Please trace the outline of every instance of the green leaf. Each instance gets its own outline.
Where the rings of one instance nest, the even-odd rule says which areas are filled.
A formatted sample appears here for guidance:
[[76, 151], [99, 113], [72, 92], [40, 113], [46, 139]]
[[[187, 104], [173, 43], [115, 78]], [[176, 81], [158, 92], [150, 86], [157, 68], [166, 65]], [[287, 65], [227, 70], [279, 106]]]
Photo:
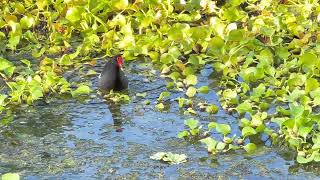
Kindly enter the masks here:
[[289, 118], [285, 120], [282, 124], [284, 126], [290, 129], [294, 129], [293, 128], [295, 125], [295, 120], [293, 119], [289, 119]]
[[247, 151], [245, 152], [252, 153], [257, 149], [255, 148], [257, 148], [255, 144], [253, 143], [249, 143], [246, 145], [242, 147]]
[[204, 94], [208, 94], [209, 92], [209, 87], [207, 86], [201, 86], [201, 87], [197, 89], [197, 92]]
[[198, 66], [199, 65], [203, 65], [204, 63], [204, 61], [203, 61], [201, 56], [192, 54], [189, 56], [188, 63]]
[[199, 124], [198, 120], [190, 119], [186, 120], [185, 119], [184, 124], [187, 125], [190, 129], [194, 129], [198, 127], [198, 122]]
[[191, 87], [188, 88], [186, 94], [187, 96], [191, 98], [192, 97], [194, 97], [197, 91], [197, 89], [196, 88], [191, 86]]
[[97, 72], [91, 69], [84, 75], [87, 76], [93, 76], [97, 75]]
[[243, 127], [250, 126], [251, 122], [247, 119], [245, 118], [243, 118], [240, 120], [241, 124], [240, 126]]
[[298, 155], [296, 159], [298, 163], [303, 164], [305, 164], [310, 162], [314, 159], [310, 158], [306, 158], [302, 156], [300, 156]]
[[306, 127], [302, 126], [303, 127], [299, 127], [298, 134], [303, 137], [304, 137], [305, 140], [309, 134], [312, 130], [314, 128], [310, 127]]
[[145, 100], [143, 103], [146, 105], [150, 105], [151, 104], [150, 100]]
[[265, 35], [263, 36], [268, 36], [269, 37], [274, 35], [275, 31], [276, 30], [272, 27], [264, 26], [262, 26], [260, 30], [261, 32], [261, 34]]
[[210, 55], [214, 56], [221, 55], [223, 54], [224, 50], [224, 43], [225, 43], [223, 39], [219, 37], [216, 36], [212, 38], [209, 42], [207, 49], [207, 54]]
[[216, 122], [212, 122], [208, 124], [208, 126], [209, 130], [214, 129], [216, 128], [217, 124]]
[[205, 144], [206, 144], [208, 152], [210, 152], [214, 153], [216, 151], [216, 147], [218, 142], [212, 138], [211, 137], [207, 137], [207, 138], [202, 139], [199, 141]]
[[187, 162], [187, 156], [184, 154], [175, 154], [170, 152], [168, 153], [167, 153], [165, 157], [164, 156], [163, 161], [168, 162], [171, 164], [178, 164], [182, 163]]
[[16, 11], [21, 14], [25, 13], [25, 8], [23, 4], [21, 3], [16, 2], [15, 5], [15, 11]]
[[19, 44], [21, 38], [22, 37], [18, 35], [14, 35], [10, 37], [7, 45], [10, 49], [15, 50], [17, 45]]
[[171, 46], [168, 51], [168, 54], [172, 55], [174, 58], [178, 58], [181, 54], [181, 53], [178, 47], [176, 46]]
[[261, 65], [265, 66], [269, 66], [273, 64], [273, 52], [272, 54], [271, 50], [267, 49], [265, 49], [261, 51], [259, 55], [256, 55], [256, 56], [259, 60], [261, 64]]
[[305, 86], [305, 90], [308, 94], [311, 90], [312, 91], [318, 88], [319, 87], [319, 83], [317, 79], [311, 78], [310, 78], [306, 80]]
[[38, 58], [42, 56], [46, 50], [45, 46], [44, 48], [43, 46], [38, 52], [37, 49], [33, 49], [32, 51], [32, 55], [34, 58]]
[[180, 23], [176, 23], [169, 29], [168, 34], [168, 39], [171, 40], [176, 41], [180, 41], [188, 37], [189, 33], [190, 26], [188, 24], [182, 23], [184, 24]]
[[304, 107], [303, 105], [299, 105], [295, 103], [293, 104], [291, 104], [289, 105], [290, 109], [290, 113], [292, 117], [297, 118], [301, 117], [304, 111]]
[[218, 142], [217, 146], [216, 147], [217, 150], [221, 151], [226, 147], [226, 143], [222, 142]]
[[238, 150], [240, 147], [232, 144], [229, 144], [229, 150]]
[[78, 22], [81, 18], [81, 16], [84, 11], [82, 7], [78, 6], [74, 6], [70, 8], [69, 8], [66, 13], [66, 19], [67, 19], [73, 23], [74, 23]]
[[206, 112], [210, 114], [214, 114], [218, 112], [219, 108], [215, 105], [213, 104], [206, 107]]
[[30, 28], [34, 25], [35, 25], [35, 19], [31, 16], [25, 16], [21, 18], [20, 21], [21, 28], [25, 29], [29, 29]]
[[320, 97], [320, 88], [318, 88], [310, 92], [310, 96], [313, 98], [318, 97]]
[[252, 108], [251, 103], [247, 102], [242, 102], [244, 103], [239, 104], [236, 109], [240, 115], [241, 114], [242, 114], [247, 112], [252, 113]]
[[37, 100], [41, 98], [42, 96], [43, 98], [43, 89], [40, 83], [41, 82], [35, 81], [37, 80], [32, 80], [32, 82], [30, 84], [30, 90], [32, 101], [35, 100]]
[[[316, 152], [316, 154], [313, 160], [316, 162], [320, 162], [320, 153], [318, 152]], [[314, 153], [315, 153], [315, 152], [314, 151]]]
[[155, 160], [160, 160], [165, 156], [166, 156], [167, 153], [165, 152], [158, 152], [149, 157], [152, 159]]
[[179, 14], [176, 16], [177, 20], [182, 21], [186, 21], [187, 22], [192, 21], [192, 17], [187, 14], [182, 13], [180, 14]]
[[90, 92], [91, 91], [89, 86], [85, 85], [80, 85], [77, 89], [71, 92], [71, 93], [73, 97], [77, 97], [83, 95], [88, 95]]
[[112, 27], [118, 26], [117, 25], [121, 27], [125, 25], [126, 23], [126, 21], [125, 16], [124, 16], [121, 14], [117, 14], [112, 20], [107, 23]]
[[20, 178], [19, 174], [17, 173], [5, 173], [7, 174], [3, 174], [1, 177], [1, 180], [19, 180]]
[[187, 156], [184, 154], [176, 154], [169, 152], [159, 152], [149, 157], [152, 159], [157, 160], [161, 160], [165, 162], [168, 162], [170, 164], [178, 164], [182, 163], [187, 162]]
[[305, 157], [305, 152], [300, 151], [299, 153], [298, 151], [297, 161], [298, 163], [305, 164], [310, 162], [314, 160], [316, 151], [307, 157]]
[[247, 126], [242, 129], [242, 134], [243, 138], [245, 138], [251, 135], [255, 135], [256, 133], [255, 129], [251, 128], [253, 127]]
[[190, 113], [194, 115], [196, 115], [197, 114], [195, 110], [193, 110], [190, 106], [187, 110], [186, 112], [185, 110], [185, 114], [189, 114]]
[[13, 63], [1, 57], [0, 58], [0, 71], [4, 71], [6, 69], [14, 65], [13, 64]]
[[116, 93], [112, 91], [110, 91], [110, 93], [105, 95], [104, 98], [105, 98], [109, 99], [115, 103], [121, 102], [125, 102], [126, 103], [130, 101], [130, 97], [128, 95], [119, 93]]
[[196, 9], [201, 9], [199, 8], [203, 7], [203, 5], [202, 0], [191, 0], [190, 3], [192, 7]]
[[294, 89], [297, 86], [301, 86], [305, 84], [306, 79], [306, 75], [302, 74], [300, 74], [292, 73], [291, 75], [290, 73], [290, 78], [287, 82], [290, 88], [290, 89]]
[[226, 136], [223, 138], [223, 142], [227, 143], [228, 144], [232, 143], [235, 137], [235, 136], [231, 138]]
[[264, 73], [265, 69], [256, 67], [249, 67], [245, 69], [243, 69], [239, 72], [240, 76], [246, 81], [244, 82], [255, 82], [259, 79], [261, 79], [266, 76], [265, 75]]
[[7, 97], [8, 96], [4, 94], [0, 94], [0, 106], [5, 106], [5, 104], [6, 106], [5, 101]]
[[188, 86], [197, 84], [197, 76], [193, 75], [188, 75], [185, 80], [186, 81], [186, 85]]
[[187, 137], [189, 136], [189, 132], [187, 131], [182, 131], [178, 133], [178, 138], [182, 138]]
[[276, 54], [282, 59], [287, 60], [290, 54], [288, 51], [288, 49], [284, 47], [279, 47], [281, 48], [276, 49]]
[[143, 97], [143, 98], [147, 96], [147, 93], [145, 92], [141, 93], [136, 93], [136, 96], [139, 97]]
[[302, 65], [304, 65], [310, 68], [317, 62], [317, 56], [315, 54], [308, 52], [306, 53], [304, 53], [301, 57], [300, 55], [299, 62]]
[[36, 4], [40, 10], [44, 10], [48, 5], [48, 0], [37, 0], [36, 3]]
[[6, 113], [6, 115], [0, 119], [0, 124], [1, 122], [0, 127], [1, 125], [4, 126], [8, 126], [10, 122], [11, 123], [14, 119], [14, 115], [13, 117], [12, 111], [8, 110]]
[[200, 131], [199, 127], [198, 129], [192, 129], [188, 132], [190, 132], [192, 136], [198, 136]]
[[314, 98], [313, 102], [315, 106], [319, 106], [320, 104], [320, 97], [318, 96]]
[[180, 77], [180, 73], [176, 72], [172, 72], [169, 76], [175, 83]]
[[156, 100], [158, 101], [162, 101], [165, 97], [169, 97], [171, 94], [169, 93], [171, 92], [165, 91], [160, 94], [158, 99]]
[[224, 135], [225, 136], [231, 132], [231, 127], [227, 124], [221, 124], [217, 123], [216, 128], [217, 132]]
[[263, 120], [267, 117], [267, 113], [265, 112], [261, 113], [259, 113], [252, 115], [251, 121], [250, 125], [256, 127], [261, 126], [263, 124]]
[[[243, 3], [247, 1], [245, 0], [231, 0], [227, 3], [231, 3], [229, 4], [234, 7], [237, 6], [238, 6]], [[251, 1], [253, 0], [249, 0], [250, 3], [253, 3]]]
[[[160, 58], [160, 62], [164, 64], [169, 64], [175, 62], [176, 58], [170, 54], [166, 53], [165, 53], [161, 55]], [[178, 75], [181, 75], [177, 72], [172, 72], [174, 73], [178, 73]]]
[[73, 62], [71, 57], [70, 54], [65, 54], [60, 58], [59, 63], [61, 65], [66, 66], [70, 66], [74, 64], [74, 62]]
[[195, 74], [195, 72], [194, 68], [193, 68], [189, 66], [187, 67], [183, 70], [183, 75], [185, 75], [186, 76]]
[[31, 62], [30, 61], [26, 59], [21, 59], [23, 60], [19, 60], [26, 65], [28, 66], [26, 67], [31, 67]]
[[237, 92], [233, 90], [229, 89], [225, 89], [227, 90], [224, 90], [222, 94], [223, 98], [227, 100], [231, 100], [237, 98]]
[[230, 41], [239, 41], [243, 40], [245, 32], [243, 29], [237, 29], [239, 30], [234, 30], [230, 31], [228, 39]]
[[283, 123], [284, 122], [289, 118], [273, 118], [272, 117], [271, 122], [273, 122], [277, 124], [278, 124], [279, 127], [281, 127]]
[[185, 99], [183, 98], [179, 98], [177, 99], [178, 101], [178, 107], [181, 108], [185, 105], [184, 104]]
[[160, 104], [155, 105], [155, 108], [159, 110], [163, 110], [164, 108], [164, 104], [162, 103], [158, 103]]
[[12, 62], [9, 61], [1, 57], [0, 58], [0, 73], [2, 70], [5, 74], [6, 75], [9, 77], [11, 77], [13, 75], [15, 68], [15, 67]]
[[257, 97], [261, 97], [265, 92], [266, 88], [264, 84], [262, 82], [257, 88], [253, 88], [253, 91], [252, 96]]
[[128, 0], [112, 0], [112, 3], [113, 7], [114, 7], [119, 10], [122, 10], [127, 8], [129, 4]]
[[230, 22], [236, 21], [240, 19], [243, 16], [239, 13], [241, 12], [236, 8], [234, 7], [230, 7], [228, 8], [224, 11], [223, 16]]
[[164, 65], [160, 68], [162, 69], [161, 74], [167, 74], [171, 71], [171, 67], [166, 65]]

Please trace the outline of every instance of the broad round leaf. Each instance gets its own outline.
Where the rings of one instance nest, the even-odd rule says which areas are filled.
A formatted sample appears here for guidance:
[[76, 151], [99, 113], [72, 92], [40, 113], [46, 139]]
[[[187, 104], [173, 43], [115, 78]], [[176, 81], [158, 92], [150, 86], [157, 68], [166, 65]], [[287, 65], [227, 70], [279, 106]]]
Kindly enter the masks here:
[[246, 145], [242, 147], [249, 153], [253, 153], [256, 149], [257, 148], [255, 144], [253, 143], [249, 143]]
[[244, 138], [251, 135], [255, 135], [256, 134], [256, 130], [249, 126], [245, 127], [242, 129], [242, 135]]
[[89, 86], [84, 85], [80, 85], [82, 86], [79, 86], [76, 90], [72, 91], [72, 96], [75, 97], [82, 95], [88, 95], [90, 92], [91, 91]]
[[192, 87], [189, 87], [186, 93], [187, 96], [190, 97], [194, 97], [197, 91], [197, 89], [196, 88], [191, 86]]
[[84, 11], [83, 8], [76, 6], [74, 7], [72, 7], [68, 9], [66, 15], [66, 19], [67, 19], [73, 23], [75, 23], [81, 19], [81, 15], [83, 12]]
[[188, 75], [185, 80], [187, 85], [188, 86], [197, 84], [197, 76], [193, 75]]
[[209, 87], [207, 86], [201, 86], [201, 87], [197, 89], [197, 92], [204, 94], [208, 94], [209, 92]]
[[15, 173], [5, 173], [7, 174], [3, 174], [1, 177], [2, 180], [19, 180], [20, 178], [19, 174]]
[[216, 128], [217, 132], [219, 132], [219, 133], [224, 135], [224, 136], [230, 133], [231, 131], [231, 127], [227, 124], [221, 124], [217, 123]]

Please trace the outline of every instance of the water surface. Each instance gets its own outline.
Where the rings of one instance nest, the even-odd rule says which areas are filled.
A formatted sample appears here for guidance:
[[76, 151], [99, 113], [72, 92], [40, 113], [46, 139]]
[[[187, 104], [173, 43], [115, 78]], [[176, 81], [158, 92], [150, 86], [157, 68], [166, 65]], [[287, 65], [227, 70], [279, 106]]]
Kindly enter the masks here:
[[[39, 101], [33, 106], [24, 106], [14, 109], [14, 122], [8, 127], [0, 129], [0, 173], [13, 172], [19, 173], [23, 179], [171, 179], [306, 179], [319, 179], [319, 166], [315, 164], [309, 165], [297, 165], [294, 159], [294, 154], [289, 150], [283, 147], [276, 147], [260, 146], [255, 154], [249, 155], [242, 151], [225, 153], [214, 156], [208, 154], [204, 145], [198, 144], [193, 145], [177, 138], [178, 132], [184, 130], [183, 121], [191, 117], [200, 120], [201, 124], [205, 125], [213, 121], [231, 124], [233, 134], [239, 134], [238, 119], [221, 110], [215, 115], [209, 115], [205, 113], [200, 113], [196, 116], [184, 115], [178, 107], [177, 102], [168, 100], [170, 107], [167, 111], [159, 112], [153, 108], [159, 95], [165, 88], [165, 81], [152, 66], [142, 62], [131, 63], [126, 69], [130, 83], [129, 94], [131, 98], [131, 102], [127, 104], [115, 104], [105, 101], [96, 93], [97, 87], [96, 77], [91, 78], [94, 91], [89, 98], [82, 101], [71, 99], [61, 99], [51, 98], [46, 101]], [[205, 101], [219, 105], [215, 91], [219, 80], [217, 76], [213, 74], [212, 70], [210, 65], [200, 72], [198, 86], [209, 85], [213, 90], [208, 94], [198, 96], [194, 101]], [[188, 162], [183, 164], [171, 165], [149, 159], [151, 155], [159, 151], [182, 153], [188, 155]], [[71, 72], [67, 77], [69, 81], [78, 81], [82, 79]], [[182, 92], [172, 92], [172, 98], [183, 96]], [[146, 98], [136, 97], [136, 93], [142, 93], [147, 92]], [[152, 105], [145, 105], [143, 100], [150, 100]], [[98, 72], [102, 69], [101, 64], [95, 67]]]

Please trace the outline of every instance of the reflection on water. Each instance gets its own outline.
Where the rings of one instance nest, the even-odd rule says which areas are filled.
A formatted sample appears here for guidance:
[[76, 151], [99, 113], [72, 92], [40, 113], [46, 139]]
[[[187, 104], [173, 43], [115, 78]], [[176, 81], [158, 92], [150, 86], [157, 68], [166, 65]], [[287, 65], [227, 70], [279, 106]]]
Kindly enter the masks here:
[[122, 125], [122, 123], [123, 119], [122, 114], [120, 110], [121, 105], [119, 103], [115, 103], [109, 102], [110, 103], [109, 108], [110, 112], [112, 115], [113, 123], [115, 127], [121, 127]]
[[[164, 89], [164, 83], [146, 64], [138, 65], [130, 65], [129, 72], [130, 87], [129, 94], [132, 101], [128, 104], [115, 104], [111, 102], [106, 102], [97, 94], [82, 102], [71, 99], [60, 100], [55, 98], [49, 103], [41, 102], [36, 105], [18, 108], [14, 112], [14, 121], [8, 128], [0, 128], [0, 173], [11, 172], [17, 172], [27, 179], [107, 179], [114, 178], [132, 179], [136, 178], [149, 179], [239, 179], [274, 178], [281, 177], [285, 179], [316, 179], [319, 174], [319, 165], [314, 164], [309, 166], [296, 165], [293, 159], [295, 155], [287, 149], [260, 147], [255, 155], [247, 155], [240, 151], [210, 156], [202, 145], [191, 145], [176, 137], [178, 132], [184, 129], [183, 121], [191, 116], [181, 115], [175, 102], [170, 102], [170, 109], [166, 112], [153, 111], [154, 103], [158, 96]], [[168, 151], [187, 154], [188, 158], [188, 163], [172, 166], [152, 160], [148, 157], [158, 151]], [[239, 133], [237, 119], [221, 111], [213, 117], [201, 112], [196, 118], [204, 124], [214, 121], [229, 123], [233, 128], [233, 133]], [[208, 76], [213, 72], [208, 68], [201, 73], [198, 86], [207, 85]], [[204, 99], [210, 103], [218, 104], [217, 97], [213, 91], [206, 95], [200, 95], [199, 99]], [[144, 99], [134, 95], [138, 93], [147, 92], [146, 99], [151, 100], [152, 105], [148, 106], [143, 103]], [[180, 92], [172, 92], [174, 97], [182, 96]], [[211, 85], [215, 87], [216, 80], [211, 80]], [[95, 91], [97, 82], [92, 78]], [[260, 140], [260, 144], [266, 143]]]

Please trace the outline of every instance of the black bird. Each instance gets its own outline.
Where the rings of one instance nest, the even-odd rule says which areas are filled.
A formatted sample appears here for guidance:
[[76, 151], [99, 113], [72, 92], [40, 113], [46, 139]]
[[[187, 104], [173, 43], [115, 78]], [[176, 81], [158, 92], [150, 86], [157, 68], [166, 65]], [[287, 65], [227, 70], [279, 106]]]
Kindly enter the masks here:
[[99, 88], [106, 91], [113, 90], [119, 91], [124, 90], [128, 88], [128, 80], [123, 71], [123, 59], [121, 55], [115, 55], [117, 56], [113, 56], [105, 65], [99, 77]]

